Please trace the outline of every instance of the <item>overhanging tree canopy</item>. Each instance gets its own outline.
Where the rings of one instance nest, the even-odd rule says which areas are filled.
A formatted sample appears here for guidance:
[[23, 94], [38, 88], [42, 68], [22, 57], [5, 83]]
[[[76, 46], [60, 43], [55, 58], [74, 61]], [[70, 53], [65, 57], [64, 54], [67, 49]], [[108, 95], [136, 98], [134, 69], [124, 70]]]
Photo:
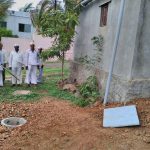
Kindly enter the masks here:
[[[54, 38], [53, 46], [48, 49], [49, 50], [44, 51], [43, 56], [46, 60], [47, 59], [51, 57], [57, 56], [62, 59], [62, 75], [63, 73], [63, 69], [64, 61], [65, 51], [69, 50], [71, 44], [75, 33], [75, 26], [78, 25], [78, 18], [80, 10], [80, 7], [76, 8], [77, 4], [78, 4], [78, 0], [65, 0], [65, 5], [63, 9], [59, 6], [55, 7], [57, 5], [53, 5], [53, 0], [45, 0], [44, 2], [43, 0], [44, 7], [41, 4], [41, 9], [36, 17], [38, 21], [32, 17], [33, 22], [34, 22], [36, 27], [38, 27], [38, 32], [44, 36]], [[43, 9], [45, 6], [48, 9]]]
[[11, 7], [14, 2], [13, 0], [0, 0], [0, 21], [6, 14], [7, 10]]
[[28, 4], [24, 4], [26, 5], [22, 7], [18, 10], [21, 11], [25, 12], [29, 12], [33, 9], [33, 5], [32, 7], [33, 3], [26, 3]]

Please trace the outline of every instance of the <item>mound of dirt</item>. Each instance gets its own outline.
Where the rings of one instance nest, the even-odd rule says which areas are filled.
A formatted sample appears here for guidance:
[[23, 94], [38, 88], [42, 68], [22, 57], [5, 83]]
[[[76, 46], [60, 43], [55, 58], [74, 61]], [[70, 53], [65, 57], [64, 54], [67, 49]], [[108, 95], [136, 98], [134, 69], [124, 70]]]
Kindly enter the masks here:
[[[83, 108], [77, 107], [73, 105], [68, 102], [63, 101], [53, 98], [45, 98], [40, 101], [32, 103], [4, 103], [0, 104], [0, 118], [11, 116], [9, 115], [21, 117], [19, 116], [24, 116], [28, 120], [27, 124], [21, 127], [15, 129], [11, 131], [6, 131], [1, 128], [0, 139], [0, 149], [5, 150], [143, 150], [149, 150], [150, 146], [150, 100], [140, 100], [125, 104], [127, 105], [134, 104], [138, 107], [137, 108], [140, 119], [141, 125], [140, 127], [116, 128], [102, 128], [103, 114], [104, 106], [100, 103], [89, 107]], [[121, 106], [122, 104], [112, 103], [105, 107], [109, 108]]]

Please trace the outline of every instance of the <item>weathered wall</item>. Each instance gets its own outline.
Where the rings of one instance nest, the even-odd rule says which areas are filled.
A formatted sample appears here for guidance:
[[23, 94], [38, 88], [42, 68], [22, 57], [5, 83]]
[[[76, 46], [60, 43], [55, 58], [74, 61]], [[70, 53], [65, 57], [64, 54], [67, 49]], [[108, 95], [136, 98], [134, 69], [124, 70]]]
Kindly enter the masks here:
[[137, 38], [137, 42], [136, 44], [137, 46], [134, 53], [134, 58], [132, 72], [132, 78], [141, 79], [150, 79], [150, 68], [149, 70], [150, 64], [150, 1], [148, 0], [143, 0], [141, 6], [141, 10], [139, 18], [139, 28]]
[[[103, 27], [100, 27], [100, 16], [101, 10], [99, 6], [105, 2], [105, 1], [108, 2], [108, 0], [96, 0], [88, 6], [83, 10], [80, 16], [80, 26], [77, 27], [77, 32], [78, 34], [76, 35], [74, 51], [75, 55], [75, 59], [87, 55], [91, 57], [95, 54], [94, 49], [95, 48], [92, 43], [91, 38], [94, 36], [100, 35], [101, 34], [104, 38], [104, 47], [103, 60], [102, 65], [103, 65], [102, 69], [106, 72], [108, 72], [111, 60], [112, 54], [112, 50], [116, 33], [117, 22], [118, 20], [118, 15], [120, 7], [120, 0], [114, 0], [109, 3], [108, 15], [107, 26]], [[132, 1], [128, 0], [126, 0], [125, 9], [122, 26], [117, 53], [115, 62], [114, 73], [116, 75], [121, 77], [119, 78], [127, 79], [131, 79], [131, 73], [132, 65], [134, 54], [135, 45], [137, 33], [138, 28], [139, 14], [141, 4], [141, 0]], [[134, 5], [134, 10], [133, 8]], [[101, 65], [100, 63], [99, 66]]]
[[[99, 6], [104, 3], [109, 1], [107, 0], [96, 0], [88, 6], [83, 10], [80, 16], [80, 26], [77, 27], [77, 33], [75, 43], [74, 51], [75, 55], [75, 59], [80, 57], [84, 57], [86, 55], [90, 56], [90, 57], [94, 55], [94, 51], [93, 49], [95, 48], [92, 43], [91, 38], [94, 36], [100, 35], [101, 34], [104, 38], [104, 47], [103, 60], [99, 65], [99, 66], [103, 65], [102, 69], [106, 72], [108, 72], [112, 55], [112, 50], [116, 33], [117, 22], [118, 20], [118, 15], [120, 7], [120, 0], [114, 0], [109, 3], [107, 26], [103, 27], [100, 27], [100, 16], [101, 10]], [[133, 57], [135, 45], [136, 36], [138, 25], [138, 21], [139, 9], [141, 0], [134, 1], [126, 0], [125, 12], [124, 14], [122, 27], [119, 42], [115, 64], [114, 70], [114, 74], [124, 79], [130, 79], [131, 77], [131, 72]], [[134, 10], [133, 8], [134, 5]]]
[[[115, 61], [115, 65], [113, 73], [121, 78], [126, 79], [131, 79], [131, 73], [133, 58], [137, 33], [138, 28], [139, 14], [141, 4], [141, 0], [132, 1], [130, 0], [126, 0], [125, 7], [125, 9], [123, 19], [122, 26], [120, 34], [119, 42], [117, 52]], [[120, 6], [120, 0], [113, 0], [110, 5], [111, 5], [111, 12], [112, 13], [108, 14], [112, 16], [109, 19], [108, 29], [106, 41], [105, 43], [106, 47], [104, 51], [104, 56], [103, 60], [104, 60], [103, 70], [107, 72], [108, 72], [111, 60], [112, 55], [112, 51], [114, 43], [114, 39], [115, 39], [117, 25], [119, 12]], [[134, 10], [133, 8], [134, 5]]]
[[[113, 73], [113, 77], [111, 85], [110, 94], [110, 99], [114, 101], [123, 101], [136, 98], [143, 97], [150, 97], [150, 91], [149, 93], [150, 85], [150, 69], [148, 69], [150, 65], [150, 41], [149, 43], [150, 35], [149, 25], [150, 23], [150, 0], [135, 0], [137, 1], [126, 0], [125, 8], [121, 30], [119, 41]], [[105, 88], [110, 64], [112, 55], [112, 50], [116, 33], [117, 24], [120, 6], [120, 0], [112, 0], [109, 5], [108, 20], [106, 27], [99, 27], [100, 17], [100, 10], [99, 5], [108, 0], [98, 0], [86, 7], [80, 16], [80, 26], [77, 28], [78, 34], [76, 37], [75, 45], [74, 49], [75, 57], [80, 57], [85, 55], [92, 56], [93, 54], [92, 48], [93, 48], [92, 42], [89, 42], [92, 37], [99, 34], [103, 35], [105, 44], [104, 45], [104, 49], [102, 67], [97, 76], [100, 80], [99, 85], [100, 83], [102, 93], [104, 93]], [[76, 71], [74, 76], [81, 81], [85, 81], [88, 76], [96, 73], [98, 69], [94, 66], [89, 68], [84, 67], [79, 63], [74, 63], [74, 67]]]
[[92, 43], [91, 39], [95, 36], [99, 35], [99, 31], [100, 17], [100, 8], [98, 6], [99, 2], [97, 1], [92, 4], [86, 7], [82, 12], [80, 16], [79, 22], [80, 20], [80, 26], [78, 26], [76, 30], [77, 32], [75, 40], [74, 51], [75, 51], [74, 56], [74, 58], [85, 57], [83, 56], [88, 55], [90, 56], [94, 54], [94, 50], [93, 49], [95, 48]]
[[[88, 67], [83, 65], [78, 59], [87, 56], [92, 58], [95, 53], [94, 48], [95, 50], [95, 45], [94, 47], [91, 39], [95, 36], [98, 36], [100, 28], [99, 29], [100, 23], [100, 11], [99, 4], [100, 0], [98, 1], [96, 1], [85, 8], [83, 10], [80, 16], [79, 20], [80, 24], [76, 29], [77, 35], [76, 33], [75, 39], [73, 51], [73, 58], [74, 62], [72, 63], [71, 68], [72, 71], [70, 76], [72, 80], [75, 79], [77, 79], [80, 83], [85, 81], [87, 77], [94, 74], [95, 70], [94, 66], [92, 66]], [[99, 68], [101, 64], [97, 64], [97, 68]]]

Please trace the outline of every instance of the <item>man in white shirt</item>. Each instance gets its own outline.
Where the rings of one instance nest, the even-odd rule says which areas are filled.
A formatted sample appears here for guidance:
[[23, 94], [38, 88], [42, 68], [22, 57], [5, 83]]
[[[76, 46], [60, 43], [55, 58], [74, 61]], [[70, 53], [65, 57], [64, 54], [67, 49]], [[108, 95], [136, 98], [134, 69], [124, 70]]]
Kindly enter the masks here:
[[[7, 54], [6, 50], [3, 49], [3, 45], [0, 41], [0, 50], [3, 56], [3, 67], [6, 67], [7, 62], [8, 58], [7, 60], [8, 52]], [[5, 80], [5, 69], [3, 69], [2, 73], [3, 79], [3, 83]]]
[[37, 83], [37, 77], [36, 75], [37, 71], [37, 67], [39, 70], [39, 60], [38, 53], [35, 49], [35, 46], [33, 42], [30, 43], [30, 48], [31, 49], [27, 50], [26, 54], [25, 63], [27, 72], [26, 75], [26, 81], [25, 81], [28, 85], [29, 87], [32, 83], [32, 85], [36, 85]]
[[[16, 79], [13, 75], [12, 78], [12, 86], [15, 86], [16, 84], [19, 85], [22, 83], [22, 76], [21, 78], [22, 74], [21, 74], [23, 67], [23, 56], [21, 52], [19, 50], [19, 45], [17, 44], [15, 44], [14, 47], [15, 50], [10, 53], [9, 62], [9, 69], [13, 71], [11, 72], [18, 78]], [[18, 79], [20, 80], [17, 80]]]
[[0, 48], [0, 87], [4, 86], [3, 85], [3, 74], [2, 76], [3, 70], [3, 66], [2, 68], [4, 61], [3, 63], [4, 57], [2, 50]]

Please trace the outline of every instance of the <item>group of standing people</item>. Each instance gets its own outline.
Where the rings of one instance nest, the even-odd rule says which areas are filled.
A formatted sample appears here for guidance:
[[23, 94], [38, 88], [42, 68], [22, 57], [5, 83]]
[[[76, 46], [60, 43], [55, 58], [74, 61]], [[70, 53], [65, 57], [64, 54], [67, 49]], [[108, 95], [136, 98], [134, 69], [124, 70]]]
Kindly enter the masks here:
[[[8, 53], [3, 49], [3, 45], [0, 41], [0, 86], [1, 88], [4, 84], [5, 78], [5, 71], [8, 71], [12, 76], [12, 86], [21, 85], [22, 83], [22, 71], [25, 67], [26, 71], [26, 75], [25, 82], [26, 84], [27, 82], [28, 86], [34, 85], [34, 87], [38, 83], [42, 82], [43, 70], [44, 65], [43, 62], [41, 55], [43, 49], [40, 46], [37, 51], [35, 48], [35, 45], [32, 41], [30, 44], [30, 49], [27, 50], [25, 54], [22, 53], [19, 48], [19, 45], [17, 44], [14, 45], [14, 49], [10, 54], [8, 60], [7, 59], [6, 53]], [[9, 71], [6, 67], [7, 62], [8, 62]]]

